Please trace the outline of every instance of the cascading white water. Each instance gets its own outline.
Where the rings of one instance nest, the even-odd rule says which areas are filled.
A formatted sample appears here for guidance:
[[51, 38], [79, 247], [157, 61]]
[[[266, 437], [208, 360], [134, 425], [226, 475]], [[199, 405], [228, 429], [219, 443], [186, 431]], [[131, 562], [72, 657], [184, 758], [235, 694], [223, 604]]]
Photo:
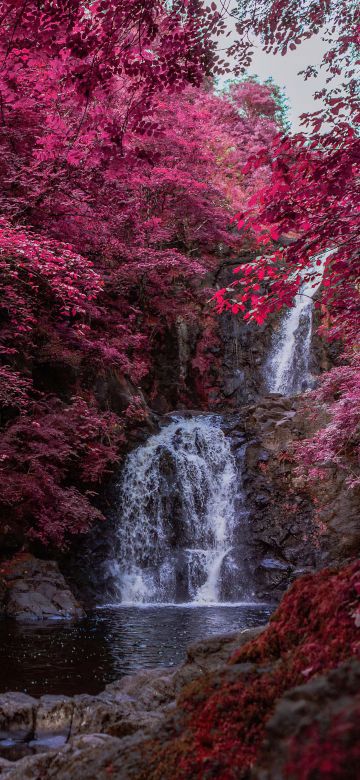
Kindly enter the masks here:
[[118, 561], [118, 594], [121, 602], [130, 604], [187, 601], [201, 604], [216, 603], [221, 600], [224, 581], [234, 575], [235, 562], [232, 552], [235, 524], [241, 514], [241, 499], [239, 512], [239, 484], [235, 461], [229, 443], [220, 426], [220, 419], [213, 416], [199, 415], [191, 418], [173, 417], [168, 425], [129, 455], [125, 464], [119, 488]]
[[312, 379], [310, 371], [310, 356], [313, 314], [313, 299], [322, 281], [324, 265], [328, 252], [322, 256], [320, 265], [303, 272], [303, 276], [307, 275], [313, 271], [313, 276], [303, 283], [298, 294], [295, 299], [295, 303], [286, 314], [281, 324], [279, 333], [275, 334], [269, 358], [265, 366], [265, 378], [269, 392], [280, 393], [285, 396], [294, 395], [308, 388], [311, 384]]

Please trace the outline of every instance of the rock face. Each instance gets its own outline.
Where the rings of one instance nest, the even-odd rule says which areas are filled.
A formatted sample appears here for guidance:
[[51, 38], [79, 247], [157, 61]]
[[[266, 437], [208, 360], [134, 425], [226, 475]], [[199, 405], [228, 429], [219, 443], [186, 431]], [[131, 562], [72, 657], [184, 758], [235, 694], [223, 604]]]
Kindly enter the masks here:
[[314, 433], [301, 410], [301, 399], [272, 394], [259, 399], [257, 403], [243, 408], [239, 414], [226, 416], [224, 429], [231, 441], [233, 452], [242, 474], [246, 505], [249, 513], [247, 525], [241, 527], [244, 570], [247, 577], [253, 584], [255, 594], [259, 599], [277, 600], [296, 577], [332, 562], [339, 563], [360, 552], [360, 529], [359, 518], [360, 490], [347, 490], [344, 474], [329, 465], [327, 476], [312, 488], [311, 496], [297, 473], [297, 463], [292, 451], [293, 444]]
[[301, 398], [286, 398], [273, 394], [259, 400], [256, 404], [245, 408], [230, 434], [234, 439], [234, 452], [240, 451], [240, 458], [244, 458], [244, 484], [249, 512], [249, 519], [246, 545], [248, 565], [253, 567], [255, 579], [255, 592], [259, 598], [273, 597], [278, 599], [295, 578], [306, 571], [312, 571], [332, 562], [339, 563], [360, 552], [359, 504], [360, 500], [360, 491], [348, 491], [343, 473], [329, 467], [329, 476], [314, 486], [311, 496], [296, 472], [297, 463], [292, 454], [292, 445], [313, 433], [301, 410]]
[[346, 482], [346, 473], [333, 464], [329, 464], [323, 479], [312, 488], [313, 495], [316, 501], [319, 521], [327, 531], [326, 538], [322, 544], [323, 549], [327, 549], [330, 560], [338, 560], [359, 555], [360, 551], [360, 525], [359, 518], [360, 488], [350, 490]]
[[254, 594], [261, 600], [275, 601], [279, 598], [296, 576], [319, 567], [323, 559], [318, 542], [318, 531], [314, 517], [314, 509], [310, 496], [296, 484], [294, 463], [287, 450], [290, 444], [301, 436], [302, 421], [297, 411], [297, 400], [272, 395], [260, 399], [256, 404], [247, 407], [238, 415], [230, 415], [225, 418], [225, 430], [231, 441], [233, 453], [241, 471], [246, 507], [248, 511], [248, 522], [240, 527], [244, 574], [247, 581], [252, 583]]
[[76, 619], [81, 618], [84, 614], [82, 607], [75, 599], [58, 567], [57, 562], [40, 560], [28, 554], [17, 556], [3, 566], [2, 576], [3, 602], [3, 615], [20, 620], [44, 620], [53, 618]]
[[248, 408], [246, 412], [246, 432], [250, 439], [246, 452], [246, 484], [250, 509], [250, 533], [249, 556], [253, 562], [257, 593], [262, 599], [269, 593], [278, 599], [295, 577], [302, 573], [317, 568], [322, 562], [313, 505], [310, 496], [296, 485], [295, 472], [296, 465], [288, 452], [289, 446], [301, 436], [301, 420], [297, 412], [296, 400], [277, 397], [269, 397], [260, 400], [256, 406]]

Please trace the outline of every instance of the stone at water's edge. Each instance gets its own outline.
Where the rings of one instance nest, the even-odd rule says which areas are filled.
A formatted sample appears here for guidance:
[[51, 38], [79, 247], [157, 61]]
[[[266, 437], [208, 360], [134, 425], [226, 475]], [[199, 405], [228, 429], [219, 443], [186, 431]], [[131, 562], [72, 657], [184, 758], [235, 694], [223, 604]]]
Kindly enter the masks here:
[[84, 611], [73, 595], [60, 571], [56, 562], [40, 560], [29, 554], [21, 554], [3, 564], [1, 572], [2, 581], [0, 583], [0, 599], [2, 603], [1, 611], [2, 615], [24, 621], [33, 620], [42, 620], [58, 618], [69, 619], [78, 619], [84, 616]]
[[249, 629], [239, 632], [216, 636], [194, 643], [187, 648], [187, 657], [185, 663], [179, 667], [174, 676], [175, 690], [177, 695], [187, 685], [205, 674], [219, 671], [228, 661], [237, 649], [249, 641], [253, 640], [264, 630], [264, 626]]
[[38, 703], [36, 699], [24, 693], [18, 692], [11, 692], [0, 695], [0, 733], [9, 735], [15, 734], [24, 741], [30, 738], [33, 734], [34, 718], [34, 713]]

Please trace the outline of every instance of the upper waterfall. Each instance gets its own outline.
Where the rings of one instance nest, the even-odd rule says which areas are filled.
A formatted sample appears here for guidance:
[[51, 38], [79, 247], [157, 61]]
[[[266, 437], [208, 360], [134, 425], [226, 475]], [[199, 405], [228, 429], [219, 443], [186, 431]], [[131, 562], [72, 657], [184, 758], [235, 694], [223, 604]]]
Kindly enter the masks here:
[[231, 452], [230, 443], [220, 427], [220, 418], [210, 415], [199, 415], [191, 418], [175, 417], [157, 434], [150, 437], [146, 443], [130, 453], [125, 464], [119, 486], [118, 545], [116, 556], [118, 572], [117, 582], [120, 601], [124, 603], [148, 603], [171, 602], [218, 603], [231, 589], [231, 582], [237, 570], [237, 588], [239, 593], [241, 580], [233, 553], [235, 522], [246, 516], [235, 461]]
[[269, 391], [279, 393], [286, 396], [297, 394], [311, 386], [310, 359], [312, 327], [313, 321], [313, 299], [322, 282], [324, 265], [328, 252], [321, 259], [321, 265], [312, 269], [307, 269], [302, 276], [310, 276], [304, 282], [295, 298], [295, 303], [286, 314], [281, 323], [280, 330], [274, 336], [271, 351], [265, 366], [265, 379]]

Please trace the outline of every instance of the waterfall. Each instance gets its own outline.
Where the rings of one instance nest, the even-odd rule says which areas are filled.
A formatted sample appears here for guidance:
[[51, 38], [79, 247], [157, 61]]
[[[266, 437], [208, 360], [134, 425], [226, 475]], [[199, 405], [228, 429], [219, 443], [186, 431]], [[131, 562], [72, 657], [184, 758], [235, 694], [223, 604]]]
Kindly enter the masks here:
[[238, 584], [232, 595], [238, 596], [242, 586], [236, 552], [239, 548], [234, 539], [235, 525], [248, 516], [243, 501], [241, 484], [229, 440], [220, 428], [221, 418], [211, 415], [199, 415], [189, 418], [174, 416], [159, 433], [150, 437], [144, 445], [131, 452], [126, 461], [119, 486], [119, 503], [116, 560], [117, 564], [117, 588], [120, 601], [127, 604], [190, 602], [201, 604], [218, 603], [228, 594], [235, 579]]
[[325, 253], [321, 259], [321, 265], [306, 270], [303, 274], [307, 276], [312, 273], [311, 277], [304, 282], [295, 298], [295, 303], [289, 310], [282, 321], [279, 332], [275, 334], [269, 358], [265, 366], [265, 378], [269, 392], [280, 393], [285, 396], [294, 395], [310, 387], [312, 382], [312, 377], [309, 369], [313, 316], [313, 299], [322, 282], [323, 272], [325, 261], [329, 253]]

